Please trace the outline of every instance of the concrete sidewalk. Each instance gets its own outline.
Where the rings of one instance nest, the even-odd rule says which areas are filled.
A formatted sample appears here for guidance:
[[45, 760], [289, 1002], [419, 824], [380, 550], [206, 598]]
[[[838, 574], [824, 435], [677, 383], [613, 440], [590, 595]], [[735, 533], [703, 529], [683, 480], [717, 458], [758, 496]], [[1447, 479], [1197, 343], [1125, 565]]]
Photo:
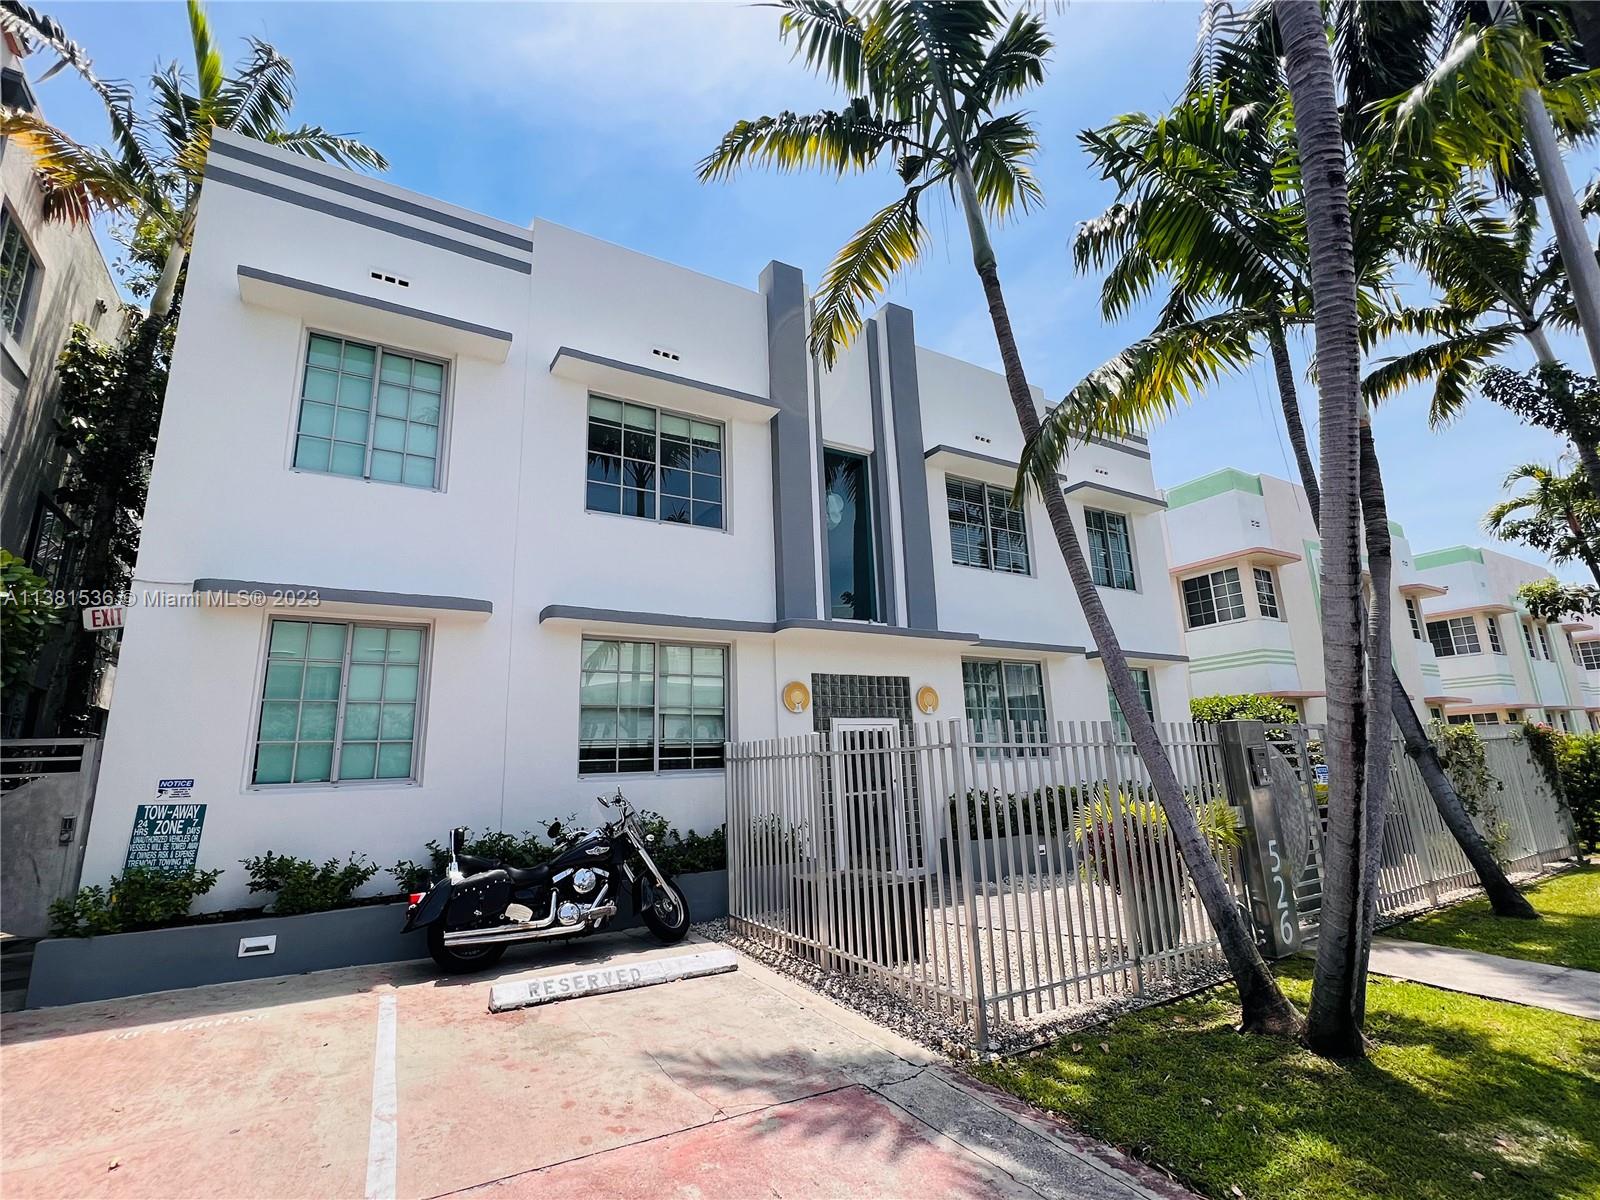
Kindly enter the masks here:
[[1373, 940], [1369, 970], [1388, 976], [1414, 981], [1449, 990], [1553, 1010], [1600, 1021], [1600, 973], [1486, 954], [1468, 950], [1381, 937]]
[[954, 1195], [1012, 1200], [1169, 1200], [1190, 1195], [1146, 1167], [967, 1077], [931, 1053], [743, 957], [734, 973], [491, 1015], [486, 1008], [490, 984], [583, 964], [618, 964], [680, 952], [635, 933], [536, 951], [512, 951], [498, 974], [439, 980], [430, 963], [361, 968], [7, 1015], [0, 1041], [0, 1193], [7, 1197], [424, 1197], [482, 1190], [513, 1198], [574, 1186], [621, 1198], [884, 1197]]

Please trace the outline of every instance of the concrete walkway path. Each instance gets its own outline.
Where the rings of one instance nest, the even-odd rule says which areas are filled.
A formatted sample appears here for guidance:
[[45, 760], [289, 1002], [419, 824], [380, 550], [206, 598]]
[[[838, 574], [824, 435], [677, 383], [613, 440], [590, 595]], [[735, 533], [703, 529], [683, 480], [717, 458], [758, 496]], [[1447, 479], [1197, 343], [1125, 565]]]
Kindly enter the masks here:
[[482, 1191], [501, 1200], [576, 1193], [643, 1200], [956, 1196], [978, 1200], [1193, 1200], [1162, 1175], [967, 1076], [924, 1049], [743, 957], [736, 972], [493, 1015], [486, 1009], [491, 984], [586, 964], [618, 965], [682, 951], [637, 934], [617, 934], [568, 947], [512, 951], [495, 974], [441, 979], [430, 963], [357, 968], [6, 1015], [0, 1034], [0, 1194], [11, 1200], [64, 1197], [172, 1198], [425, 1197]]
[[1600, 1021], [1600, 973], [1486, 954], [1474, 951], [1381, 937], [1373, 940], [1370, 967], [1373, 972], [1463, 993], [1539, 1007]]

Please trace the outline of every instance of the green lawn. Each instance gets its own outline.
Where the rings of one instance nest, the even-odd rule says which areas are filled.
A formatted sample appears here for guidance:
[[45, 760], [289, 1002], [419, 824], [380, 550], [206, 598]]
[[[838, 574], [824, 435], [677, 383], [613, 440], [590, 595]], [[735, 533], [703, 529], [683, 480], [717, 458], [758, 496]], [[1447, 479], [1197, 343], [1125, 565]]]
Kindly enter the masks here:
[[1532, 922], [1494, 917], [1486, 899], [1477, 899], [1416, 919], [1383, 932], [1387, 936], [1600, 972], [1600, 864], [1588, 863], [1551, 878], [1528, 890], [1528, 896], [1542, 919]]
[[[1039, 1106], [1063, 1114], [1080, 1128], [1169, 1169], [1192, 1188], [1221, 1200], [1544, 1200], [1600, 1197], [1600, 1022], [1373, 977], [1369, 985], [1368, 1030], [1374, 1044], [1368, 1060], [1347, 1067], [1319, 1059], [1289, 1040], [1237, 1035], [1238, 1006], [1231, 986], [1132, 1014], [1064, 1039], [1043, 1051], [978, 1068], [981, 1077]], [[1279, 963], [1285, 989], [1302, 1009], [1309, 997], [1309, 963]]]

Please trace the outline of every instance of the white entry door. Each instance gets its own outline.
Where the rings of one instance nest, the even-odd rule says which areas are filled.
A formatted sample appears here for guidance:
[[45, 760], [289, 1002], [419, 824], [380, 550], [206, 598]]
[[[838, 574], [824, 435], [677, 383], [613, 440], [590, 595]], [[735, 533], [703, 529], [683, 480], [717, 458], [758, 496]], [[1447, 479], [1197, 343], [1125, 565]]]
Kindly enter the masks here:
[[832, 720], [831, 735], [833, 765], [834, 835], [838, 859], [842, 866], [886, 871], [906, 869], [909, 864], [905, 786], [901, 758], [902, 730], [895, 718], [850, 718]]

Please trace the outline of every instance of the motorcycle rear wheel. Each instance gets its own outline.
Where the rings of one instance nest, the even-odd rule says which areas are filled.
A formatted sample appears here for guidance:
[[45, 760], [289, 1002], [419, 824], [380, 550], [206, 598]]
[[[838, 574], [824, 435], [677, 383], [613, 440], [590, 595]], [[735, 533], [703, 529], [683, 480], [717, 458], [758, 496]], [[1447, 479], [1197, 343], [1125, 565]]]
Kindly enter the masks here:
[[655, 901], [641, 913], [645, 924], [660, 941], [669, 945], [681, 941], [687, 934], [691, 921], [688, 903], [682, 891], [675, 882], [669, 881], [665, 895], [657, 890]]
[[489, 968], [500, 960], [508, 946], [504, 943], [479, 946], [447, 946], [444, 941], [444, 922], [436, 922], [427, 928], [427, 942], [429, 954], [442, 969], [450, 973], [468, 973]]

